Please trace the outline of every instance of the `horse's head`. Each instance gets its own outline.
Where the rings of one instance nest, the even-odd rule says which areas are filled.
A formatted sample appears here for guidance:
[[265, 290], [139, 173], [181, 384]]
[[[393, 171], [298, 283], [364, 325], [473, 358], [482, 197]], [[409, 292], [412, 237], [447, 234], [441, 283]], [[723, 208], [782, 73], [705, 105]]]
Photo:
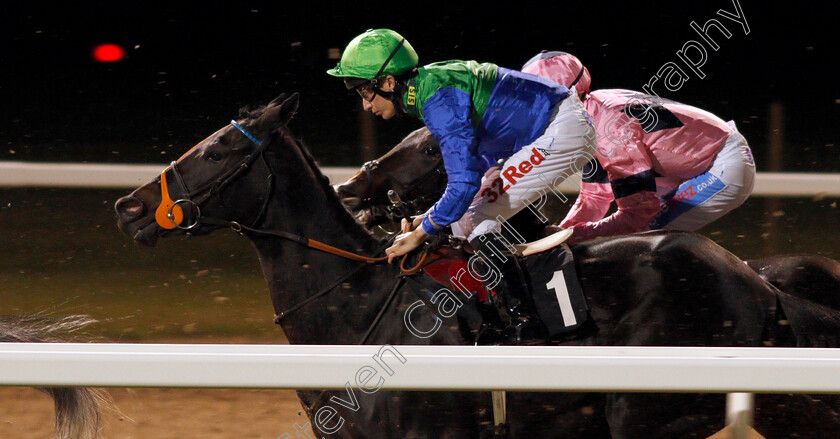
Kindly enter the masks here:
[[365, 163], [359, 171], [349, 179], [335, 188], [337, 193], [344, 204], [353, 214], [359, 223], [368, 227], [394, 220], [398, 221], [398, 217], [387, 194], [389, 190], [393, 190], [411, 213], [421, 213], [437, 200], [445, 188], [447, 180], [439, 145], [427, 128], [421, 128], [410, 134], [399, 144], [379, 159]]
[[298, 107], [298, 94], [289, 96], [281, 95], [266, 106], [244, 114], [242, 118], [220, 129], [196, 145], [163, 171], [160, 176], [117, 201], [115, 207], [118, 217], [118, 226], [123, 232], [145, 245], [154, 245], [158, 237], [176, 234], [207, 234], [229, 221], [251, 226], [257, 223], [264, 214], [272, 189], [272, 175], [264, 156], [273, 136], [280, 135], [289, 136], [284, 127]]

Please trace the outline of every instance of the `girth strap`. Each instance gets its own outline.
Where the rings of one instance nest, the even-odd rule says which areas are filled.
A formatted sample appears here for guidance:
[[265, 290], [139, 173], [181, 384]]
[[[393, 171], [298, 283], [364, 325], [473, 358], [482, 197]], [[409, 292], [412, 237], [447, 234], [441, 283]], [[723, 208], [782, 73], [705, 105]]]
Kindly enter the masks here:
[[[317, 293], [311, 296], [283, 311], [275, 315], [274, 322], [275, 324], [279, 324], [285, 317], [309, 303], [327, 294], [351, 276], [355, 274], [362, 269], [366, 265], [360, 265], [346, 273]], [[282, 231], [276, 231], [290, 236], [286, 239], [291, 239], [297, 242], [301, 242], [300, 240], [304, 238]], [[392, 240], [390, 239], [383, 245], [385, 246], [390, 245]]]
[[[365, 265], [360, 265], [346, 273], [317, 293], [281, 312], [275, 315], [274, 320], [274, 324], [279, 324], [286, 316], [319, 298], [324, 296], [333, 290], [350, 277], [357, 273]], [[377, 315], [358, 344], [362, 345], [367, 342], [381, 321], [385, 313], [390, 307], [397, 294], [405, 282], [405, 276], [400, 275], [394, 285]]]
[[400, 275], [382, 307], [372, 323], [364, 335], [362, 339], [358, 344], [363, 345], [366, 343], [381, 320], [384, 314], [391, 304], [397, 293], [405, 281], [405, 277]]
[[327, 294], [351, 276], [355, 274], [362, 269], [365, 265], [360, 265], [346, 273], [317, 293], [281, 312], [275, 315], [274, 320], [274, 324], [279, 324], [286, 316], [315, 300]]

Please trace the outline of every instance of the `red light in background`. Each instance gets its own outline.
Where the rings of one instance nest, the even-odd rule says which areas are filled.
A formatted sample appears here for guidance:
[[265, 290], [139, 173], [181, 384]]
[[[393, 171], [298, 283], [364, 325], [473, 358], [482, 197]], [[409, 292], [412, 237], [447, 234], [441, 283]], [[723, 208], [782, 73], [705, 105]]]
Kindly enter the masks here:
[[92, 54], [93, 58], [98, 62], [115, 62], [121, 60], [125, 55], [125, 50], [120, 46], [113, 44], [102, 44], [94, 47]]

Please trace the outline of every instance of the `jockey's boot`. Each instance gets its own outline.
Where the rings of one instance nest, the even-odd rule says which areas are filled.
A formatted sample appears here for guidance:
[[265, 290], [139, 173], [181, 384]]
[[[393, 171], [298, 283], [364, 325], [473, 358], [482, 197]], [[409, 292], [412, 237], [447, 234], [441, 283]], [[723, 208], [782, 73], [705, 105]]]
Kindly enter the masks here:
[[547, 331], [535, 311], [529, 288], [525, 279], [523, 268], [518, 262], [515, 256], [510, 253], [503, 237], [496, 233], [487, 233], [472, 240], [471, 244], [484, 261], [492, 265], [491, 269], [501, 274], [501, 279], [495, 289], [499, 294], [504, 309], [507, 313], [511, 324], [502, 331], [502, 344], [509, 345], [527, 345], [542, 344], [548, 341]]

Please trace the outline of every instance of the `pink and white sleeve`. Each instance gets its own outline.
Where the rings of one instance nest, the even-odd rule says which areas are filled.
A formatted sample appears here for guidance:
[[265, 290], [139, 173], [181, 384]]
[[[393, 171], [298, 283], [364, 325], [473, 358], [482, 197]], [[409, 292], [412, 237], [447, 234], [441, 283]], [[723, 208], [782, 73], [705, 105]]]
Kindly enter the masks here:
[[660, 209], [660, 198], [653, 192], [644, 190], [625, 197], [616, 199], [618, 210], [608, 217], [594, 222], [579, 223], [572, 226], [574, 232], [568, 242], [572, 243], [579, 242], [601, 236], [611, 236], [639, 232], [648, 230], [650, 221], [656, 216]]
[[569, 228], [577, 224], [597, 221], [603, 218], [607, 212], [613, 199], [613, 195], [611, 187], [609, 183], [597, 182], [587, 182], [585, 181], [581, 183], [581, 190], [574, 204], [564, 219], [559, 225], [564, 228]]

